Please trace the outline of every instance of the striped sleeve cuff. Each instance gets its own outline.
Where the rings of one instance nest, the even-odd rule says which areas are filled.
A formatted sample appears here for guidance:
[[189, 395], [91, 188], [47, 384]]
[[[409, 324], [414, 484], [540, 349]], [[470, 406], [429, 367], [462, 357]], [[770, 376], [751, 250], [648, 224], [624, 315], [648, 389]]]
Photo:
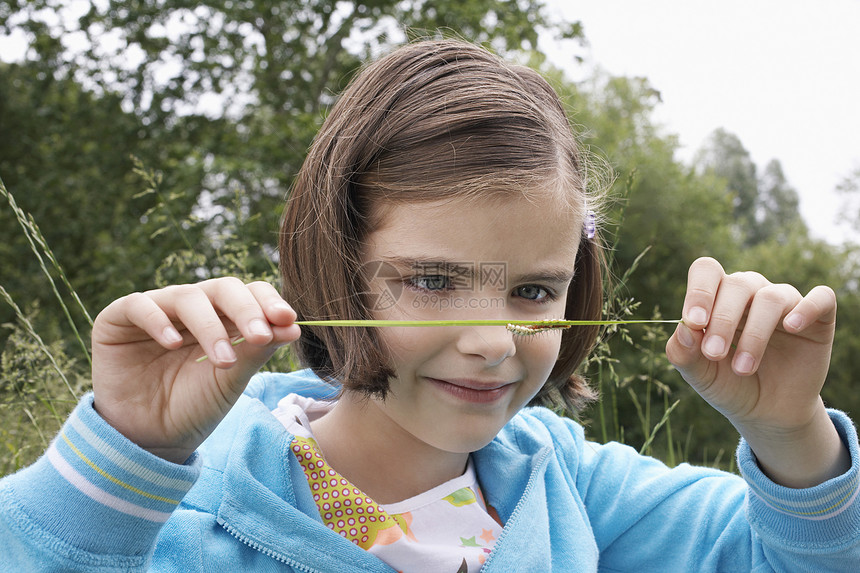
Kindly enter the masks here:
[[131, 554], [148, 553], [161, 527], [193, 485], [201, 469], [196, 454], [183, 465], [172, 464], [136, 446], [105, 422], [93, 409], [93, 397], [90, 393], [82, 399], [42, 458], [32, 466], [15, 475], [12, 485], [23, 510], [40, 529], [78, 548], [96, 553]]
[[835, 547], [845, 543], [852, 543], [860, 526], [860, 449], [856, 430], [851, 421], [844, 413], [833, 410], [828, 412], [851, 456], [852, 464], [848, 472], [815, 487], [806, 489], [792, 489], [777, 484], [768, 479], [760, 469], [748, 444], [742, 440], [738, 452], [739, 467], [750, 488], [748, 499], [749, 520], [763, 536], [772, 535], [789, 544], [815, 544], [821, 547]]

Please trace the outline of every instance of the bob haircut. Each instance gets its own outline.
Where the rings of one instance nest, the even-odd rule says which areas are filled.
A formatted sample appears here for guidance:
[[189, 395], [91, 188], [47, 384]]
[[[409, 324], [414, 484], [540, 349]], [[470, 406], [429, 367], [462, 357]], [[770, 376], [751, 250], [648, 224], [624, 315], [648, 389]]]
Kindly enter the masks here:
[[[587, 209], [585, 170], [562, 102], [549, 84], [534, 70], [508, 63], [480, 47], [460, 41], [442, 40], [407, 44], [364, 68], [347, 87], [323, 124], [296, 179], [284, 214], [280, 236], [280, 270], [284, 296], [303, 320], [372, 319], [362, 255], [365, 240], [374, 229], [386, 205], [463, 198], [483, 201], [550, 193], [571, 210], [571, 223], [581, 225]], [[302, 337], [293, 344], [300, 361], [324, 379], [370, 396], [385, 398], [393, 372], [375, 328], [304, 327]], [[600, 328], [588, 325], [563, 331], [559, 356], [546, 383], [530, 402], [575, 414], [594, 395], [577, 370], [593, 346]], [[598, 237], [582, 236], [575, 264], [575, 276], [567, 291], [566, 319], [598, 320], [602, 309], [603, 255]]]

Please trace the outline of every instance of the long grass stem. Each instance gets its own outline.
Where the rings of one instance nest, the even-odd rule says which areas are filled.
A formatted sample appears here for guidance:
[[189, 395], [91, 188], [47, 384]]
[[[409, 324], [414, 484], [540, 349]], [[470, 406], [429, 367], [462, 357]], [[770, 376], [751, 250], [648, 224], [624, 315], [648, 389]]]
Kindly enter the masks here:
[[[506, 326], [510, 325], [533, 326], [550, 326], [554, 327], [563, 326], [590, 326], [632, 324], [665, 323], [678, 323], [680, 320], [558, 320], [554, 319], [546, 320], [483, 320], [479, 319], [453, 320], [376, 320], [372, 319], [342, 320], [332, 319], [334, 320], [299, 320], [294, 323], [301, 326], [356, 327], [428, 327], [451, 326]], [[233, 347], [243, 342], [245, 338], [240, 338], [232, 342]], [[203, 355], [195, 361], [202, 362], [208, 359], [208, 355]]]
[[13, 196], [6, 188], [4, 184], [0, 178], [0, 195], [4, 196], [12, 209], [37, 260], [54, 293], [73, 332], [82, 349], [84, 355], [91, 365], [91, 357], [87, 346], [76, 325], [51, 273], [46, 266], [42, 253], [47, 256], [59, 273], [64, 283], [69, 290], [91, 326], [93, 322], [74, 290], [69, 283], [34, 220], [28, 217], [17, 204]]
[[299, 325], [312, 326], [347, 327], [423, 327], [446, 326], [505, 326], [509, 325], [534, 326], [600, 326], [630, 324], [679, 323], [679, 320], [532, 320], [484, 320], [478, 319], [470, 320], [465, 320], [300, 320], [295, 323]]
[[39, 348], [45, 355], [54, 369], [62, 380], [72, 397], [77, 401], [78, 397], [68, 380], [63, 370], [57, 362], [54, 356], [41, 337], [35, 330], [32, 324], [15, 302], [7, 291], [0, 284], [0, 297], [12, 308], [21, 324], [27, 333], [37, 344]]

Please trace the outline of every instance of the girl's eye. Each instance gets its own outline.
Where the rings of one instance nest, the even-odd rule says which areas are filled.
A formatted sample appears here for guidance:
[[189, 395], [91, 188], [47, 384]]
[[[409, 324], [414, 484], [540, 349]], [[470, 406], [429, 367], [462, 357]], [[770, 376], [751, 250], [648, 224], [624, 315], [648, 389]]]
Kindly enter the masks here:
[[422, 276], [414, 277], [410, 279], [410, 285], [421, 290], [432, 291], [437, 291], [450, 290], [452, 287], [451, 282], [447, 276], [443, 275], [426, 275]]
[[515, 288], [514, 291], [515, 296], [528, 300], [538, 302], [545, 302], [553, 299], [553, 295], [544, 288], [537, 285], [526, 285]]

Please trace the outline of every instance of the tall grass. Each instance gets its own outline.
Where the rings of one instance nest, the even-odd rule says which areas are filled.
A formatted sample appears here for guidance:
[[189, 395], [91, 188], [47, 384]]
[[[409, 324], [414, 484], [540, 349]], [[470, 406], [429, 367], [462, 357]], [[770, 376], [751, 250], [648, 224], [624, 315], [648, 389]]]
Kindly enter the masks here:
[[[90, 353], [81, 331], [92, 326], [92, 318], [70, 283], [35, 221], [16, 204], [14, 197], [0, 179], [0, 195], [14, 215], [42, 272], [42, 278], [48, 282], [77, 345], [76, 356], [68, 356], [64, 341], [45, 341], [36, 330], [31, 319], [41, 311], [34, 301], [25, 312], [1, 284], [0, 299], [12, 308], [17, 322], [2, 326], [10, 331], [0, 358], [0, 441], [6, 454], [0, 460], [0, 475], [14, 471], [34, 460], [46, 447], [80, 397], [88, 387], [86, 373], [90, 364]], [[69, 295], [87, 324], [83, 328], [77, 324], [61, 290]]]

